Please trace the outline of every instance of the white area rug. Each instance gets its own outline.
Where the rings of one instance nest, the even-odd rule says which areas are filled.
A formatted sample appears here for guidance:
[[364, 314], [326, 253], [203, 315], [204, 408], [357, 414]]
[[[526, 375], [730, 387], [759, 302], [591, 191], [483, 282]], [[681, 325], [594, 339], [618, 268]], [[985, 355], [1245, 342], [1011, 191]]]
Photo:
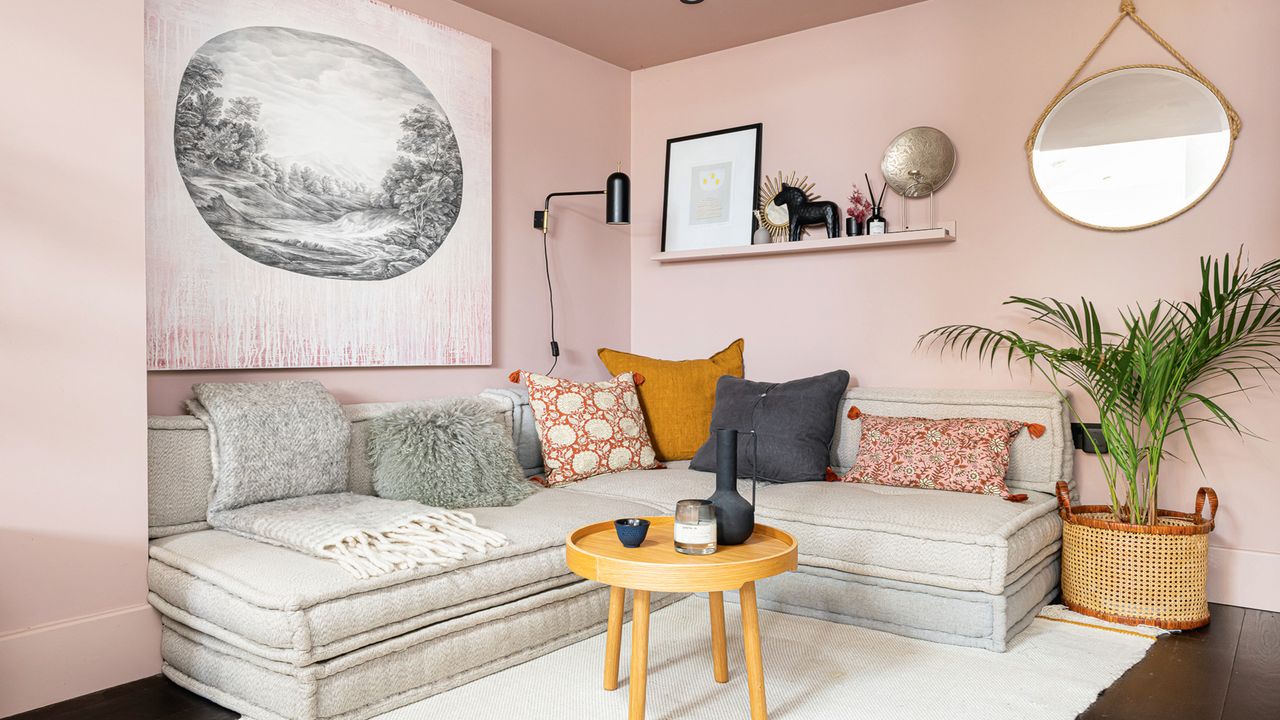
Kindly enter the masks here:
[[[932, 718], [990, 720], [1071, 720], [1148, 651], [1155, 639], [1144, 635], [1039, 618], [1002, 654], [921, 641], [872, 630], [762, 610], [761, 623], [769, 717], [773, 720], [829, 720], [835, 718]], [[620, 719], [627, 717], [630, 621], [624, 627], [619, 688], [611, 693], [601, 689], [605, 636], [599, 635], [542, 657], [380, 716], [377, 720], [507, 719]], [[738, 604], [726, 603], [730, 681], [722, 685], [713, 681], [707, 601], [693, 596], [651, 615], [647, 711], [648, 720], [738, 720], [749, 717]]]

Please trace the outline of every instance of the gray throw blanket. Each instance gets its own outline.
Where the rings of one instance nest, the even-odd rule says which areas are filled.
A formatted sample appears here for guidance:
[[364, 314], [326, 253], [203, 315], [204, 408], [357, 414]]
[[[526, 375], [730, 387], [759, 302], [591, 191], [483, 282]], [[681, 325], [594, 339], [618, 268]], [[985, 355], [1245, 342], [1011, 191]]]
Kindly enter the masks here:
[[348, 472], [347, 451], [350, 427], [337, 401], [317, 382], [283, 382], [271, 383], [197, 384], [188, 409], [209, 426], [215, 479], [207, 517], [212, 527], [335, 561], [358, 578], [365, 578], [422, 565], [447, 566], [469, 555], [508, 543], [503, 535], [477, 526], [472, 515], [405, 501], [396, 501], [345, 492]]

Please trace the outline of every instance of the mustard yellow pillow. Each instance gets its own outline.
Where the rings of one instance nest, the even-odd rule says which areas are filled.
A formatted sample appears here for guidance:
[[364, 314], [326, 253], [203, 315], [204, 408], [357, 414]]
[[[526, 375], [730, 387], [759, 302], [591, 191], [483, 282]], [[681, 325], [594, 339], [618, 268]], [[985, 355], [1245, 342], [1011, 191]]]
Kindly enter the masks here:
[[743, 355], [744, 340], [739, 339], [707, 359], [674, 361], [658, 359], [604, 348], [598, 350], [599, 357], [612, 376], [627, 372], [640, 373], [646, 381], [637, 388], [650, 436], [659, 459], [665, 461], [690, 459], [709, 436], [717, 378], [728, 375], [740, 378], [744, 376]]

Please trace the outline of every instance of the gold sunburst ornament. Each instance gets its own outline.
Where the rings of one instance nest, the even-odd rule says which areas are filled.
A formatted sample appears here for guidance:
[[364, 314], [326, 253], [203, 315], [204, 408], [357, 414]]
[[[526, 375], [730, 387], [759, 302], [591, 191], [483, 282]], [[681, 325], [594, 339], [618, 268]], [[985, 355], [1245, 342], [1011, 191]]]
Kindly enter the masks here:
[[781, 191], [784, 184], [801, 190], [809, 201], [817, 200], [819, 196], [810, 194], [814, 186], [806, 177], [798, 180], [795, 171], [784, 177], [781, 171], [774, 177], [766, 177], [759, 187], [759, 209], [755, 212], [761, 226], [768, 231], [774, 242], [785, 242], [789, 235], [789, 217], [787, 207], [774, 205], [773, 201]]

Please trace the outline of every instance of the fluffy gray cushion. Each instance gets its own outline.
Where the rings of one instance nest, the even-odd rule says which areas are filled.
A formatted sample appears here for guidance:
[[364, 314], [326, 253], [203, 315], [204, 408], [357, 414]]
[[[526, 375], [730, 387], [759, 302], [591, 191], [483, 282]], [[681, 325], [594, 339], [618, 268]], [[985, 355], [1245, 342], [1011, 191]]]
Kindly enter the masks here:
[[[689, 466], [695, 470], [712, 472], [716, 470], [716, 430], [722, 428], [738, 429], [738, 476], [774, 482], [823, 481], [827, 469], [839, 402], [849, 382], [849, 373], [843, 370], [783, 383], [766, 383], [725, 376], [717, 381], [710, 438], [696, 453]], [[754, 447], [750, 433], [754, 428], [758, 447]]]
[[512, 439], [491, 404], [469, 398], [458, 398], [433, 407], [400, 410], [371, 421], [368, 448], [374, 488], [379, 497], [403, 500], [414, 500], [430, 506], [461, 508], [515, 505], [535, 491], [534, 485], [525, 481], [516, 457]]

